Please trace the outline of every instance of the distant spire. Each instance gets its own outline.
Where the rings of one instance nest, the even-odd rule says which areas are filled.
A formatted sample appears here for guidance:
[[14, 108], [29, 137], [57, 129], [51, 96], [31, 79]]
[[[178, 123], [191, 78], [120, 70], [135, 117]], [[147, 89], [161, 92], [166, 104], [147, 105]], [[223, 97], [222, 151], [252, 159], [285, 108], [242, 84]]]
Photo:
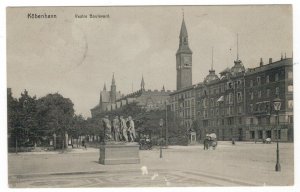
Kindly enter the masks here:
[[283, 60], [283, 55], [281, 51], [281, 60]]
[[114, 74], [113, 72], [112, 83], [112, 85], [115, 85], [115, 81]]
[[141, 86], [141, 90], [145, 90], [145, 84], [144, 79], [142, 74]]
[[162, 92], [163, 91], [165, 91], [165, 88], [163, 84]]
[[103, 91], [106, 91], [106, 83], [104, 83]]
[[286, 58], [286, 51], [285, 53], [285, 60]]
[[184, 8], [182, 8], [182, 14], [184, 20]]

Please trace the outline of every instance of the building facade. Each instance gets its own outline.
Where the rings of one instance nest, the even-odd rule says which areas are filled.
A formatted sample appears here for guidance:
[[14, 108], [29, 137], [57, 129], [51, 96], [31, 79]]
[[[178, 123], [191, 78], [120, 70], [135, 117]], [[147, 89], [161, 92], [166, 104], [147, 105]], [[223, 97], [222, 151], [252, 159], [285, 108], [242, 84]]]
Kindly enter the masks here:
[[[237, 58], [231, 68], [226, 68], [217, 75], [212, 67], [204, 81], [193, 85], [190, 80], [186, 81], [182, 81], [183, 74], [183, 70], [185, 75], [191, 77], [192, 71], [192, 53], [188, 45], [186, 24], [183, 19], [180, 33], [179, 42], [179, 50], [186, 50], [186, 54], [177, 51], [176, 55], [177, 79], [177, 90], [170, 94], [170, 108], [177, 118], [181, 119], [187, 129], [191, 129], [193, 123], [199, 131], [201, 139], [208, 133], [215, 132], [220, 140], [231, 140], [231, 139], [252, 141], [261, 141], [267, 138], [274, 140], [278, 137], [280, 141], [293, 141], [293, 59], [281, 56], [280, 60], [273, 63], [271, 57], [268, 64], [263, 64], [262, 58], [258, 67], [246, 69], [237, 54]], [[281, 108], [279, 112], [279, 119], [280, 125], [277, 127], [277, 116], [273, 107], [273, 100], [276, 98], [281, 99]], [[185, 60], [189, 62], [186, 69], [185, 64], [181, 62], [187, 53], [190, 58]], [[182, 49], [183, 41], [185, 43]]]
[[[273, 63], [271, 57], [268, 64], [264, 65], [262, 59], [259, 67], [249, 69], [246, 75], [246, 89], [248, 94], [246, 98], [247, 111], [246, 112], [246, 129], [245, 131], [247, 140], [260, 140], [266, 138], [276, 139], [278, 130], [278, 138], [282, 140], [282, 141], [293, 140], [293, 58], [285, 58], [281, 57], [281, 60], [274, 62]], [[273, 104], [272, 101], [276, 98], [281, 98], [281, 108], [279, 114], [279, 130], [274, 129], [278, 118], [273, 108]]]

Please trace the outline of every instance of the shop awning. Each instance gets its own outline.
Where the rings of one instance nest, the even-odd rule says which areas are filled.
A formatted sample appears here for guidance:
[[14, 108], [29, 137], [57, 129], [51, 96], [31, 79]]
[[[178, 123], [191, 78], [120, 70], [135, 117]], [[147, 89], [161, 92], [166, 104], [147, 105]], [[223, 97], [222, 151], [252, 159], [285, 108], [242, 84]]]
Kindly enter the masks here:
[[222, 96], [216, 101], [219, 102], [223, 102], [224, 100], [224, 96]]

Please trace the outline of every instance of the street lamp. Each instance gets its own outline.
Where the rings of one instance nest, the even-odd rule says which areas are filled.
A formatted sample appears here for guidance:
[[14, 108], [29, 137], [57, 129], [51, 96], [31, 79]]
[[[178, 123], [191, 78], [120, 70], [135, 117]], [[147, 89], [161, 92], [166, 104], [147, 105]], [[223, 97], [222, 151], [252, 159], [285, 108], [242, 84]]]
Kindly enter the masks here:
[[277, 98], [273, 100], [273, 102], [274, 110], [276, 111], [277, 119], [277, 133], [276, 137], [277, 141], [276, 159], [276, 163], [275, 170], [277, 172], [281, 171], [281, 167], [279, 161], [279, 144], [278, 140], [279, 132], [278, 127], [279, 129], [279, 113], [281, 106], [281, 101], [277, 96]]
[[160, 139], [161, 137], [160, 142], [160, 158], [162, 158], [162, 132], [163, 124], [164, 120], [162, 119], [160, 119], [159, 124], [159, 125], [161, 128], [161, 132]]

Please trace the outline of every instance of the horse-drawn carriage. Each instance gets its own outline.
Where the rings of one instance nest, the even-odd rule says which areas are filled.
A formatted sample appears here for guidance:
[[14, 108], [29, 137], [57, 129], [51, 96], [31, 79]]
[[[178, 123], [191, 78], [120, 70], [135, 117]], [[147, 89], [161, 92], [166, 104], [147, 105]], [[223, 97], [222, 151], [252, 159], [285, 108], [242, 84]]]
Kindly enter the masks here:
[[209, 133], [211, 134], [207, 134], [205, 139], [204, 142], [204, 149], [209, 149], [210, 147], [214, 148], [212, 149], [215, 150], [217, 146], [218, 142], [217, 141], [217, 137], [215, 133]]

